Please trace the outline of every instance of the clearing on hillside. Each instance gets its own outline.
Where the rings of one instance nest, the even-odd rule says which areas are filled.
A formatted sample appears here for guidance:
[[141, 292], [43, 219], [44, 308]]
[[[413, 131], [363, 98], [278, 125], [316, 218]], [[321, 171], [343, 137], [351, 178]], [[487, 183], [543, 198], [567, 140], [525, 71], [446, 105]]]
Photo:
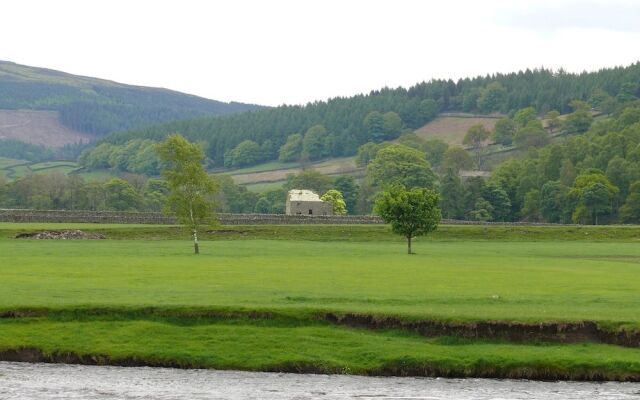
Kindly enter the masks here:
[[34, 144], [38, 144], [53, 147], [61, 147], [68, 144], [83, 143], [89, 142], [93, 136], [73, 130], [61, 124], [56, 111], [16, 110], [0, 110], [0, 139], [12, 139]]
[[463, 139], [468, 129], [475, 124], [482, 124], [488, 130], [493, 130], [495, 124], [502, 116], [480, 116], [460, 114], [448, 115], [444, 114], [415, 131], [416, 135], [424, 139], [440, 139], [446, 142], [450, 145], [462, 145]]

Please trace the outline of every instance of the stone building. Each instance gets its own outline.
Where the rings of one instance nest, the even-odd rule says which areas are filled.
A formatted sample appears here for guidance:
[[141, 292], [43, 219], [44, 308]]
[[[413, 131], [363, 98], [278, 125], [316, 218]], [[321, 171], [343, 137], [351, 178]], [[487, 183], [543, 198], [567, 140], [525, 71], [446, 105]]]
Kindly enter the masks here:
[[286, 203], [286, 215], [333, 215], [333, 208], [331, 203], [323, 201], [320, 199], [319, 195], [314, 192], [309, 190], [293, 189], [288, 192]]

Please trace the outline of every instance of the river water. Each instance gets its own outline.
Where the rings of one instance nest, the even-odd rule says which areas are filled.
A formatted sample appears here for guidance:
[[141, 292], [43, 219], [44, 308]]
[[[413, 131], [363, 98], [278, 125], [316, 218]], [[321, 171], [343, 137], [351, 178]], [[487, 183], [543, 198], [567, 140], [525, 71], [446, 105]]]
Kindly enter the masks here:
[[640, 399], [640, 383], [612, 383], [547, 382], [477, 379], [385, 378], [349, 376], [309, 375], [203, 370], [183, 370], [163, 368], [144, 368], [15, 363], [0, 362], [0, 399], [42, 400], [57, 399], [152, 399], [156, 400], [181, 399], [195, 400], [204, 399], [258, 399], [263, 400], [280, 399], [322, 399], [326, 400], [341, 399], [375, 400], [386, 399], [568, 399]]

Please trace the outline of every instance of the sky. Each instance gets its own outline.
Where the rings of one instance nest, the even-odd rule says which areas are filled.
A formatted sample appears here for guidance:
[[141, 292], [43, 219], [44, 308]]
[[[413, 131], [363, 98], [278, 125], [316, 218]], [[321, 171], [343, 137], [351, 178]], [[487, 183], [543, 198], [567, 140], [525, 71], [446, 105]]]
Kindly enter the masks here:
[[223, 101], [235, 101], [267, 105], [298, 104], [340, 96], [349, 96], [385, 87], [409, 86], [432, 79], [451, 79], [541, 67], [577, 72], [633, 63], [640, 60], [640, 0], [552, 0], [415, 1], [409, 0], [235, 0], [231, 1], [97, 0], [21, 0], [4, 2], [0, 27], [0, 59], [131, 84], [162, 87]]

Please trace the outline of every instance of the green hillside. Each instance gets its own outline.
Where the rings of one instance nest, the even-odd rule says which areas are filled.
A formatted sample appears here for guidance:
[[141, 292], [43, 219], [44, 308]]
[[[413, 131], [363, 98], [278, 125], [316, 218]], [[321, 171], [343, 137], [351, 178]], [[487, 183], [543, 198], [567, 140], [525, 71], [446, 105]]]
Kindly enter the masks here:
[[361, 144], [395, 139], [407, 130], [416, 130], [442, 112], [464, 112], [478, 114], [509, 114], [532, 105], [541, 116], [552, 110], [565, 114], [571, 111], [570, 101], [575, 100], [592, 101], [602, 108], [613, 108], [616, 102], [624, 102], [640, 97], [640, 62], [626, 67], [617, 67], [576, 74], [543, 69], [521, 71], [507, 74], [497, 74], [457, 80], [434, 80], [417, 84], [409, 88], [388, 88], [354, 96], [320, 101], [298, 106], [283, 106], [220, 118], [201, 118], [176, 122], [110, 135], [106, 140], [111, 143], [120, 144], [139, 138], [159, 140], [168, 134], [180, 132], [191, 140], [207, 142], [207, 156], [218, 166], [229, 165], [236, 167], [246, 166], [274, 160], [289, 161], [302, 157], [312, 161], [328, 157], [353, 156]]
[[58, 111], [60, 123], [68, 128], [83, 133], [95, 135], [103, 135], [116, 131], [138, 128], [146, 125], [174, 120], [204, 116], [216, 116], [256, 109], [258, 106], [233, 102], [227, 103], [203, 98], [165, 89], [126, 85], [111, 81], [74, 75], [58, 71], [21, 65], [5, 61], [0, 61], [0, 110], [20, 110], [24, 109]]

